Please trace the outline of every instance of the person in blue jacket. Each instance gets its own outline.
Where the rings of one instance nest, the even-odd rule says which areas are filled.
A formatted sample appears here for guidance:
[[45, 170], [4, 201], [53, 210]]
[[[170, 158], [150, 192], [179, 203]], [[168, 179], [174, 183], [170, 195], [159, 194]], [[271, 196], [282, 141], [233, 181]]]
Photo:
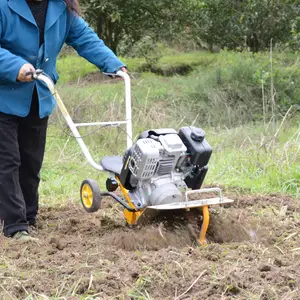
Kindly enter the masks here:
[[43, 69], [52, 79], [56, 83], [58, 79], [58, 75], [56, 71], [56, 61], [60, 51], [65, 43], [71, 46], [83, 57], [98, 67], [104, 72], [114, 73], [121, 69], [126, 72], [126, 67], [95, 33], [79, 15], [77, 0], [0, 0], [0, 220], [5, 236], [23, 240], [34, 240], [29, 234], [30, 225], [35, 226], [38, 210], [38, 188], [40, 179], [39, 175], [43, 160], [45, 147], [48, 116], [52, 113], [55, 105], [55, 100], [45, 85], [39, 81], [34, 82], [27, 72], [32, 72], [38, 69]]

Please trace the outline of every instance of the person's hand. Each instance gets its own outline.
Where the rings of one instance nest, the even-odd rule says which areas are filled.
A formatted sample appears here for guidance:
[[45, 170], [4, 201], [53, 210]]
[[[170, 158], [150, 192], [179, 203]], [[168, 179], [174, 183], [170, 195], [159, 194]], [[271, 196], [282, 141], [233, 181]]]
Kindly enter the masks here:
[[[114, 74], [109, 74], [108, 76], [115, 80], [123, 80], [123, 78], [116, 75], [118, 74], [116, 74], [117, 72], [116, 70], [116, 73]], [[117, 70], [119, 71], [121, 71], [125, 73], [128, 73], [128, 71], [126, 67], [121, 67], [121, 68]]]
[[19, 71], [17, 79], [20, 82], [29, 82], [33, 81], [32, 75], [25, 75], [29, 72], [35, 72], [35, 69], [31, 64], [27, 63], [28, 64], [24, 64]]

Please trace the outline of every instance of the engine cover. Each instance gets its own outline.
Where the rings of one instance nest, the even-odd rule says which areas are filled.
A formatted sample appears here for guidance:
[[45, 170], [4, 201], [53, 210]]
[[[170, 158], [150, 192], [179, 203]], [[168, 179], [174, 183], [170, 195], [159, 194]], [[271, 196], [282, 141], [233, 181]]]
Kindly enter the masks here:
[[125, 188], [129, 189], [129, 196], [132, 202], [138, 210], [142, 209], [148, 206], [167, 204], [184, 201], [184, 197], [181, 191], [190, 188], [198, 188], [202, 183], [206, 174], [208, 161], [211, 153], [211, 149], [205, 138], [205, 133], [200, 129], [192, 127], [183, 127], [177, 134], [175, 130], [168, 129], [160, 130], [150, 130], [143, 133], [142, 135], [126, 153], [124, 157], [124, 162], [123, 169], [121, 173], [121, 182]]
[[183, 196], [180, 190], [182, 188], [187, 188], [183, 180], [182, 174], [178, 173], [174, 173], [172, 178], [170, 178], [170, 175], [158, 176], [148, 181], [138, 182], [138, 187], [129, 192], [129, 196], [131, 200], [138, 210], [149, 206], [155, 205], [166, 204], [183, 201]]
[[157, 165], [160, 159], [160, 150], [163, 150], [162, 145], [154, 140], [149, 138], [144, 138], [146, 139], [141, 139], [137, 141], [133, 147], [132, 155], [129, 164], [129, 168], [133, 176], [138, 180], [145, 180], [149, 179], [153, 177], [155, 173]]
[[183, 196], [179, 189], [177, 188], [175, 184], [169, 182], [169, 183], [164, 184], [159, 186], [154, 190], [153, 190], [151, 195], [150, 197], [150, 201], [151, 205], [157, 205], [166, 204], [183, 201]]
[[157, 138], [157, 141], [150, 138], [146, 138], [140, 139], [135, 143], [133, 147], [132, 154], [129, 164], [129, 168], [133, 176], [138, 180], [146, 180], [152, 178], [156, 175], [161, 175], [170, 174], [175, 168], [177, 162], [180, 156], [184, 155], [187, 149], [177, 134], [169, 134], [167, 135], [162, 135]]

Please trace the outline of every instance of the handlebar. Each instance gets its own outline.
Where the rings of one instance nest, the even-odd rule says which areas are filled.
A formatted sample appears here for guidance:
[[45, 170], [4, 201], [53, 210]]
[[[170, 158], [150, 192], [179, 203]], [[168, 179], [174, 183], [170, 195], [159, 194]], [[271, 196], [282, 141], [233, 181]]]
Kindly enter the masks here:
[[[90, 123], [74, 124], [67, 110], [56, 89], [53, 80], [42, 70], [38, 69], [34, 72], [29, 72], [25, 75], [32, 76], [32, 79], [39, 80], [45, 84], [55, 99], [58, 106], [71, 130], [73, 134], [81, 148], [88, 161], [92, 166], [98, 170], [103, 171], [103, 168], [94, 161], [89, 151], [81, 137], [79, 132], [77, 129], [80, 125], [89, 126], [99, 124], [102, 122]], [[125, 72], [120, 70], [115, 73], [104, 73], [105, 75], [116, 76], [123, 78], [125, 86], [125, 95], [126, 119], [125, 121], [111, 122], [105, 122], [111, 124], [126, 124], [127, 146], [128, 150], [132, 145], [132, 125], [131, 102], [131, 89], [130, 76]]]
[[[38, 69], [34, 72], [28, 72], [27, 71], [26, 76], [32, 76], [33, 81], [34, 80], [39, 80], [45, 83], [49, 89], [52, 94], [55, 94], [56, 92], [54, 83], [50, 76], [46, 74], [43, 70], [39, 69]], [[120, 70], [115, 73], [102, 73], [105, 75], [110, 76], [114, 76], [112, 77], [118, 76], [124, 79], [125, 85], [125, 97], [127, 98], [131, 98], [130, 85], [130, 78], [128, 74]]]
[[31, 71], [26, 73], [25, 75], [27, 76], [31, 76], [32, 78], [32, 79], [36, 80], [34, 79], [38, 79], [38, 76], [44, 73], [43, 70], [39, 69], [38, 69], [34, 72]]
[[[38, 77], [41, 75], [47, 76], [50, 80], [50, 77], [42, 70], [40, 69], [38, 69], [34, 72], [31, 71], [26, 73], [26, 76], [31, 76], [33, 80], [37, 80], [41, 78]], [[120, 70], [115, 73], [111, 73], [103, 72], [103, 74], [110, 77], [114, 77], [118, 76], [125, 79], [128, 74]]]

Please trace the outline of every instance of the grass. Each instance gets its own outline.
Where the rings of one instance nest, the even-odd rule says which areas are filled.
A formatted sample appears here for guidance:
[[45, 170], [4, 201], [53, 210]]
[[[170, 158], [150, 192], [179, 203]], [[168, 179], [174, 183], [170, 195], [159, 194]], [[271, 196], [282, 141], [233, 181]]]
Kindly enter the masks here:
[[[212, 158], [210, 166], [211, 168], [207, 180], [213, 184], [221, 183], [230, 188], [235, 187], [251, 193], [261, 193], [265, 194], [276, 193], [289, 194], [300, 197], [300, 150], [299, 146], [300, 136], [300, 128], [287, 125], [282, 131], [278, 137], [274, 139], [274, 133], [268, 131], [262, 126], [245, 126], [221, 132], [217, 135], [212, 135], [212, 143], [216, 145], [216, 150]], [[213, 140], [217, 138], [217, 143]]]
[[[58, 71], [61, 75], [60, 80], [61, 83], [66, 83], [73, 80], [77, 80], [79, 77], [83, 77], [92, 72], [96, 72], [97, 68], [93, 65], [84, 59], [78, 56], [74, 55], [69, 55], [61, 58], [58, 62], [57, 67]], [[170, 65], [174, 67], [182, 65], [189, 65], [193, 67], [200, 66], [207, 66], [215, 60], [215, 56], [212, 54], [204, 52], [194, 52], [185, 54], [181, 53], [177, 53], [172, 55], [164, 56], [159, 59], [158, 66], [163, 69], [169, 67]], [[136, 72], [143, 67], [147, 63], [145, 58], [129, 58], [119, 57], [127, 66], [131, 72]]]
[[[212, 112], [212, 104], [222, 105], [222, 110], [231, 110], [226, 117], [232, 119], [241, 113], [250, 122], [262, 115], [262, 95], [269, 106], [272, 93], [275, 93], [275, 100], [280, 112], [284, 113], [291, 105], [300, 104], [300, 87], [298, 83], [300, 79], [300, 61], [297, 53], [274, 53], [272, 60], [274, 69], [270, 69], [270, 58], [268, 53], [236, 53], [224, 51], [215, 54], [204, 52], [179, 53], [166, 51], [167, 55], [161, 57], [150, 67], [144, 58], [121, 58], [126, 64], [131, 72], [149, 71], [151, 68], [155, 73], [173, 75], [171, 82], [174, 87], [169, 90], [167, 85], [159, 83], [169, 78], [158, 76], [154, 77], [153, 74], [145, 73], [141, 76], [143, 80], [151, 81], [150, 86], [155, 89], [168, 89], [168, 98], [164, 98], [165, 102], [171, 96], [177, 100], [178, 96], [181, 103], [184, 97], [187, 102], [195, 104], [195, 108], [202, 109], [206, 115]], [[60, 83], [63, 84], [83, 78], [90, 73], [97, 72], [97, 68], [82, 58], [72, 55], [61, 57], [58, 63], [57, 68], [60, 75]], [[190, 76], [175, 76], [188, 70]], [[271, 91], [271, 79], [274, 79], [275, 91]], [[149, 96], [157, 97], [156, 90]], [[231, 126], [238, 125], [232, 122]], [[167, 96], [165, 91], [163, 96]], [[244, 110], [248, 110], [247, 115]]]

